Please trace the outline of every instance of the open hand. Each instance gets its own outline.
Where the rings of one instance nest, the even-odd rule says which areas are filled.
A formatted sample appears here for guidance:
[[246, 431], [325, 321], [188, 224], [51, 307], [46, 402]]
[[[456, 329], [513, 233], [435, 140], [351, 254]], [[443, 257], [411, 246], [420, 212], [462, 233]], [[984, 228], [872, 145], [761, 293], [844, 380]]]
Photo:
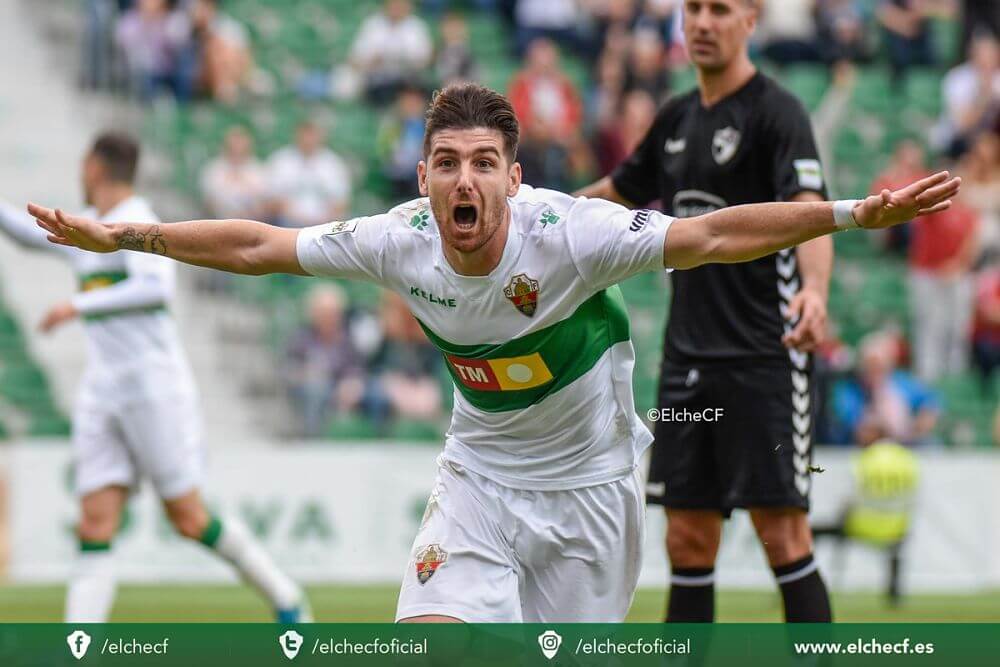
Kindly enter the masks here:
[[91, 219], [67, 214], [58, 209], [52, 209], [30, 203], [26, 209], [36, 220], [38, 225], [48, 233], [47, 238], [52, 243], [100, 253], [115, 252], [118, 248], [111, 226]]
[[951, 199], [958, 194], [961, 184], [961, 178], [951, 178], [949, 173], [944, 171], [918, 181], [902, 189], [892, 192], [887, 189], [878, 194], [870, 196], [856, 204], [853, 210], [855, 219], [860, 227], [871, 229], [887, 228], [907, 222], [917, 217], [941, 212], [951, 207]]

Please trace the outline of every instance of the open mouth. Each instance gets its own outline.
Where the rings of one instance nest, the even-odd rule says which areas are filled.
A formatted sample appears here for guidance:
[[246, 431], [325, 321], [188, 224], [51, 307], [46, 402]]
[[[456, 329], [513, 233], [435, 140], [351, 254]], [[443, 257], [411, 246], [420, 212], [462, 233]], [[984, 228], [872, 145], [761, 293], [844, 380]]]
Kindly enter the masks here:
[[454, 208], [453, 215], [456, 224], [461, 228], [468, 229], [476, 225], [478, 217], [477, 209], [471, 205], [459, 205]]

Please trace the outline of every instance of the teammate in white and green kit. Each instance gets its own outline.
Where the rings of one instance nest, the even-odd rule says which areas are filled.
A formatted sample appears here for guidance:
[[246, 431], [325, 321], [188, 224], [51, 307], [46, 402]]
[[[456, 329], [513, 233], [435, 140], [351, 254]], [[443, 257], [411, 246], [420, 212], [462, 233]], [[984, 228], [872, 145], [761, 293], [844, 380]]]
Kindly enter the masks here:
[[[269, 601], [281, 623], [312, 620], [303, 591], [275, 563], [237, 517], [217, 517], [208, 511], [202, 497], [204, 450], [195, 384], [169, 307], [173, 299], [176, 266], [162, 257], [122, 252], [99, 255], [46, 242], [46, 235], [23, 210], [0, 201], [0, 231], [26, 248], [54, 251], [74, 268], [80, 288], [78, 294], [51, 309], [41, 325], [44, 332], [81, 317], [86, 334], [88, 362], [80, 384], [73, 417], [74, 486], [81, 510], [78, 524], [79, 550], [68, 582], [64, 620], [68, 623], [108, 622], [116, 590], [113, 543], [128, 497], [143, 479], [150, 479], [174, 528], [183, 536], [202, 543], [229, 563]], [[140, 146], [127, 135], [111, 132], [98, 136], [83, 159], [81, 180], [88, 208], [85, 213], [118, 230], [123, 221], [157, 224], [160, 220], [133, 187]]]
[[943, 172], [895, 193], [885, 192], [859, 202], [768, 204], [734, 207], [699, 217], [674, 220], [661, 214], [524, 186], [515, 159], [519, 126], [509, 103], [502, 95], [473, 84], [458, 84], [439, 92], [428, 111], [424, 160], [417, 167], [422, 198], [381, 215], [290, 231], [248, 221], [198, 221], [168, 225], [105, 225], [35, 205], [28, 206], [53, 243], [106, 253], [123, 248], [166, 255], [184, 262], [250, 275], [276, 272], [356, 278], [400, 292], [446, 359], [455, 384], [455, 407], [436, 481], [405, 573], [396, 618], [413, 621], [622, 621], [629, 607], [639, 572], [644, 510], [636, 466], [652, 437], [635, 413], [631, 385], [633, 354], [626, 311], [616, 283], [640, 272], [752, 259], [846, 227], [887, 227], [948, 206], [960, 183]]

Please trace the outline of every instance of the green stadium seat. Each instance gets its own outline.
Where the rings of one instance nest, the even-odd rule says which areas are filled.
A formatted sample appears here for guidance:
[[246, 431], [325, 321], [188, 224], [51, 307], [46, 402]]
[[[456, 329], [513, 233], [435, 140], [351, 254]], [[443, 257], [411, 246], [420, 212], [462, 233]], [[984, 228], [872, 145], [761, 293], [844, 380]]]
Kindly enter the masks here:
[[373, 423], [367, 419], [357, 416], [348, 415], [337, 417], [330, 422], [326, 430], [326, 437], [339, 440], [357, 440], [374, 439], [379, 436]]
[[442, 441], [444, 433], [444, 431], [439, 424], [407, 419], [398, 419], [392, 425], [390, 429], [389, 437], [394, 440], [423, 442], [430, 441]]

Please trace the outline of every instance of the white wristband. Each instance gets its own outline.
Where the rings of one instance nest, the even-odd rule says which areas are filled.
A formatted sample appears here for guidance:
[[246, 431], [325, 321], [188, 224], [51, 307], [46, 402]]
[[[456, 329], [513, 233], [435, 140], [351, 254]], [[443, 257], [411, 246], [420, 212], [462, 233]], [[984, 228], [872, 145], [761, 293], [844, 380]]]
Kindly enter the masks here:
[[835, 225], [838, 231], [857, 228], [860, 227], [854, 216], [853, 210], [860, 200], [839, 200], [833, 203], [833, 213]]

